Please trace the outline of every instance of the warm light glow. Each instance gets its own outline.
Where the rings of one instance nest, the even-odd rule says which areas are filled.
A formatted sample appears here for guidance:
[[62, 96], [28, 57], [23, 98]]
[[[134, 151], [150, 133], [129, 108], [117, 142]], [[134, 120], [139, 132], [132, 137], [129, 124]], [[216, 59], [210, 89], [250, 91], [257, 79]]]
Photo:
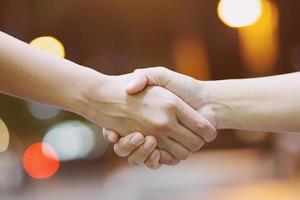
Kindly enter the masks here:
[[256, 75], [260, 76], [263, 75], [268, 75], [272, 74], [272, 70], [275, 65], [279, 52], [279, 33], [278, 22], [279, 16], [277, 7], [272, 1], [268, 0], [262, 0], [262, 15], [258, 21], [254, 24], [250, 26], [241, 28], [238, 29], [239, 40], [241, 52], [242, 59], [249, 71], [251, 76]]
[[193, 77], [197, 79], [205, 80], [209, 80], [210, 78], [209, 62], [208, 61], [207, 52], [204, 44], [200, 38], [199, 37], [189, 36], [180, 36], [175, 42], [173, 51], [174, 57], [174, 63], [177, 71], [186, 75], [192, 76]]
[[25, 170], [28, 174], [34, 178], [39, 179], [43, 179], [48, 178], [55, 174], [58, 169], [60, 164], [58, 158], [58, 157], [55, 151], [49, 144], [43, 143], [37, 143], [32, 145], [26, 150], [26, 151], [23, 158], [23, 165]]
[[221, 20], [227, 25], [231, 27], [243, 27], [248, 26], [253, 24], [258, 20], [261, 15], [262, 11], [261, 6], [261, 1], [259, 0], [220, 0], [218, 7], [218, 14]]
[[7, 150], [9, 143], [9, 133], [8, 129], [3, 121], [0, 118], [0, 152], [3, 152]]
[[53, 37], [49, 36], [42, 36], [44, 37], [39, 37], [30, 42], [30, 45], [41, 50], [56, 56], [63, 58], [65, 57], [65, 50], [63, 44], [57, 39]]

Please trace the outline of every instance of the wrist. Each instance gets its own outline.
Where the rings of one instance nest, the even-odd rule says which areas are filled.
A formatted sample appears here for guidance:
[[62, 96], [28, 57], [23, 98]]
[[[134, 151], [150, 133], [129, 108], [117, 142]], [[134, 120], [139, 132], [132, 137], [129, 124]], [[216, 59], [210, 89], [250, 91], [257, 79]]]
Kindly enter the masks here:
[[197, 109], [200, 114], [204, 117], [217, 129], [218, 127], [218, 122], [216, 118], [216, 114], [215, 111], [212, 106], [211, 102], [209, 101], [208, 94], [209, 93], [207, 83], [209, 81], [203, 81], [195, 80], [197, 83], [197, 90], [195, 91], [196, 99], [200, 100], [198, 107], [201, 109]]
[[107, 81], [107, 76], [96, 71], [90, 68], [82, 66], [79, 66], [77, 75], [74, 77], [76, 77], [74, 81], [74, 89], [71, 95], [72, 102], [70, 105], [70, 111], [71, 111], [78, 114], [82, 116], [86, 116], [90, 111], [91, 103], [91, 99], [93, 98], [95, 91], [101, 89], [105, 86], [105, 82]]
[[207, 115], [214, 120], [212, 121], [216, 124], [214, 124], [217, 129], [225, 129], [233, 127], [230, 125], [232, 120], [229, 118], [232, 118], [232, 106], [230, 106], [230, 95], [228, 94], [229, 88], [225, 86], [227, 85], [225, 80], [221, 80], [223, 81], [203, 81], [203, 84], [206, 103], [207, 106], [205, 106]]

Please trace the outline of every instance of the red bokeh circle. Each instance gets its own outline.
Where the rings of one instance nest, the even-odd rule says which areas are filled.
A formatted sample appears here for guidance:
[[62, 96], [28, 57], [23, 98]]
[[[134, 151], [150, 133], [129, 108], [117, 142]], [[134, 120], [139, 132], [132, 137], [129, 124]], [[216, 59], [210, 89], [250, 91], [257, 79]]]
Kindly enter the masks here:
[[26, 172], [32, 177], [38, 179], [43, 179], [48, 178], [55, 174], [59, 168], [60, 164], [58, 156], [54, 149], [48, 144], [46, 143], [36, 143], [30, 146], [29, 146], [25, 153], [23, 157], [23, 165]]

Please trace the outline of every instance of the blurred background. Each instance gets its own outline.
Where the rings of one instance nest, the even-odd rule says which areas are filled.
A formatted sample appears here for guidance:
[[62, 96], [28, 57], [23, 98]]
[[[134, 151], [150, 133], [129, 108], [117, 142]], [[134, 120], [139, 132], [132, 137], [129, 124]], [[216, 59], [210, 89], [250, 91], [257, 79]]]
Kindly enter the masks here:
[[[152, 0], [149, 1], [135, 0], [1, 0], [0, 5], [0, 30], [28, 43], [35, 47], [56, 55], [93, 68], [105, 74], [116, 75], [132, 72], [136, 68], [154, 66], [163, 66], [202, 80], [209, 80], [253, 77], [300, 71], [300, 18], [298, 14], [300, 7], [300, 1], [294, 0]], [[130, 167], [126, 160], [118, 158], [113, 154], [112, 149], [102, 138], [101, 128], [74, 114], [32, 102], [28, 102], [4, 95], [0, 95], [0, 177], [0, 199], [7, 200], [97, 199], [106, 200], [160, 200], [164, 199], [181, 200], [208, 200], [263, 199], [298, 200], [300, 195], [298, 174], [300, 170], [300, 137], [296, 134], [288, 133], [282, 134], [226, 130], [220, 132], [216, 141], [175, 167], [163, 167], [157, 171], [152, 171], [142, 167]], [[8, 133], [10, 138], [8, 148], [6, 148]]]

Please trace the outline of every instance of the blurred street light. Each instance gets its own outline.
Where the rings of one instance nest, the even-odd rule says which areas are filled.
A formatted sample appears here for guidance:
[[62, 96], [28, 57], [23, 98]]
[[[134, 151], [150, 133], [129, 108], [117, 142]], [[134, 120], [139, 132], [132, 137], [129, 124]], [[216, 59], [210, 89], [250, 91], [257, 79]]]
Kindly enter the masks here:
[[85, 124], [79, 121], [67, 121], [54, 126], [50, 129], [46, 134], [42, 142], [49, 144], [54, 148], [58, 155], [60, 161], [66, 161], [80, 159], [88, 157], [92, 151], [94, 147], [95, 143], [95, 134], [92, 128]]
[[210, 78], [210, 68], [208, 59], [207, 50], [205, 45], [199, 37], [187, 36], [181, 36], [175, 41], [173, 53], [174, 55], [174, 62], [176, 70], [177, 71], [184, 74], [200, 80], [209, 80]]
[[65, 57], [65, 50], [63, 44], [57, 39], [51, 36], [41, 36], [43, 37], [39, 37], [31, 41], [30, 44], [31, 46], [43, 51], [44, 51], [50, 54], [63, 58]]
[[2, 120], [1, 118], [0, 120], [0, 153], [6, 151], [8, 147], [9, 143], [9, 133], [8, 129], [5, 124]]
[[268, 75], [272, 74], [272, 71], [275, 66], [279, 53], [279, 14], [278, 9], [276, 4], [269, 0], [262, 0], [262, 14], [256, 23], [250, 26], [244, 27], [238, 29], [239, 41], [241, 53], [242, 58], [244, 63], [251, 75], [259, 76], [264, 75]]
[[60, 164], [58, 158], [58, 157], [55, 151], [49, 144], [43, 143], [36, 143], [32, 145], [25, 151], [25, 153], [23, 157], [23, 165], [26, 172], [32, 177], [38, 179], [43, 179], [48, 178], [54, 175], [59, 168]]
[[[65, 49], [62, 43], [57, 39], [51, 36], [43, 36], [35, 39], [30, 42], [29, 44], [33, 47], [45, 52], [49, 53], [49, 54], [63, 58], [65, 57]], [[27, 104], [26, 105], [29, 111], [35, 118], [44, 120], [54, 118], [60, 111], [59, 109], [53, 108], [45, 105], [32, 102], [27, 102]]]
[[259, 0], [220, 0], [218, 7], [218, 14], [221, 20], [227, 25], [231, 27], [243, 27], [248, 26], [253, 24], [258, 20], [261, 15], [262, 11], [261, 6], [261, 1]]

